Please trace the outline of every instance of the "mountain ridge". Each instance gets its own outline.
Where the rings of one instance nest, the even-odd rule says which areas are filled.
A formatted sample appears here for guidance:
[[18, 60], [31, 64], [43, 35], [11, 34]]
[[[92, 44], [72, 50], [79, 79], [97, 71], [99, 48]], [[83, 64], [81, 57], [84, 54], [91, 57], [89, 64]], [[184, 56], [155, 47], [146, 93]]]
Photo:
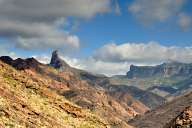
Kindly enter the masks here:
[[173, 62], [167, 62], [169, 63], [164, 63], [159, 65], [153, 66], [139, 66], [131, 65], [130, 67], [130, 71], [127, 72], [127, 76], [128, 78], [132, 78], [136, 77], [141, 78], [156, 76], [164, 77], [179, 76], [187, 76], [192, 74], [192, 64], [190, 63]]

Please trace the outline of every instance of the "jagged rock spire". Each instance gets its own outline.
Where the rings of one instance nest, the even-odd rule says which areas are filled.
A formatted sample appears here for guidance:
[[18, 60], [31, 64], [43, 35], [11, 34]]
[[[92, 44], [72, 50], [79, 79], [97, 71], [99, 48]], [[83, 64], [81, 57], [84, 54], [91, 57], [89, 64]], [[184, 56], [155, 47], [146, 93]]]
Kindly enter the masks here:
[[58, 50], [56, 50], [52, 52], [52, 56], [51, 60], [50, 65], [55, 66], [53, 65], [57, 62], [56, 61], [60, 60], [58, 53]]
[[59, 55], [58, 50], [54, 50], [56, 51], [53, 51], [51, 60], [50, 65], [55, 68], [58, 69], [62, 70], [66, 69], [70, 67], [66, 62], [59, 57]]

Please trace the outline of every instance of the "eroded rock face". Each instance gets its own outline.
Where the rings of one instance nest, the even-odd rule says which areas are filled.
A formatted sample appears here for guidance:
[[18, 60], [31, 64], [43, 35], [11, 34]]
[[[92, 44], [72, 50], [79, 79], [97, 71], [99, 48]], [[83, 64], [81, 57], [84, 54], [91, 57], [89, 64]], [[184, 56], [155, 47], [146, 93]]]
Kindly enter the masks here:
[[183, 128], [191, 128], [192, 126], [192, 105], [191, 107], [187, 107], [184, 111], [184, 112], [181, 113], [175, 120], [171, 127], [172, 128], [178, 128], [176, 127]]
[[57, 69], [64, 70], [69, 68], [70, 67], [65, 61], [60, 58], [57, 50], [55, 51], [53, 51], [51, 60], [50, 65], [55, 68]]
[[169, 63], [164, 63], [160, 65], [154, 66], [138, 66], [132, 65], [130, 66], [130, 70], [127, 74], [128, 78], [143, 78], [156, 76], [163, 77], [180, 76], [188, 76], [192, 74], [192, 64], [188, 64], [176, 62], [171, 62]]

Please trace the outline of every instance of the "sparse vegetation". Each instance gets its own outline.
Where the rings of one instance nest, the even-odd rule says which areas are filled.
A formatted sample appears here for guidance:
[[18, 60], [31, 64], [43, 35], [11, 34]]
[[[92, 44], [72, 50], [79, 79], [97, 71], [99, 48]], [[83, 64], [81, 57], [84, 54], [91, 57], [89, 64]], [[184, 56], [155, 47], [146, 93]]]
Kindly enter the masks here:
[[42, 82], [35, 81], [23, 71], [17, 71], [13, 68], [7, 65], [0, 62], [0, 84], [1, 82], [0, 89], [0, 125], [4, 127], [11, 128], [33, 127], [35, 128], [39, 127], [44, 127], [79, 128], [85, 127], [90, 128], [99, 128], [106, 127], [105, 123], [104, 123], [98, 118], [89, 112], [81, 109], [81, 108], [71, 103], [53, 91], [48, 89], [47, 81], [45, 79], [41, 79]]

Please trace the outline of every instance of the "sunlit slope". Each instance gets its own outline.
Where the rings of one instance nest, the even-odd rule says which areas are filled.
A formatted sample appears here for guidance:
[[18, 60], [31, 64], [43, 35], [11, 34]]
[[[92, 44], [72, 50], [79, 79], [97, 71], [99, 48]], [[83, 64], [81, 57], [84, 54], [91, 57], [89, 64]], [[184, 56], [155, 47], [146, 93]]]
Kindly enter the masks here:
[[89, 112], [84, 110], [77, 106], [64, 99], [63, 97], [48, 89], [46, 84], [47, 82], [42, 79], [33, 79], [24, 72], [18, 71], [4, 63], [0, 62], [0, 125], [3, 127], [30, 127], [35, 128], [39, 127], [68, 128], [105, 128], [106, 124], [97, 117]]

